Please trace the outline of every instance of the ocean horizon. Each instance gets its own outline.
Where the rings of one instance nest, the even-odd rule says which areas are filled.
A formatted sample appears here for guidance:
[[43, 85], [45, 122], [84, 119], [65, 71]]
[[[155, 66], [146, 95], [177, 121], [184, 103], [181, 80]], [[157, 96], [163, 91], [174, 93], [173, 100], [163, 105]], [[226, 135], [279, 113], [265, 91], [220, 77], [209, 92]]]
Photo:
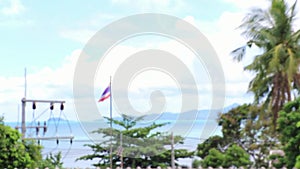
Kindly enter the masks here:
[[[82, 123], [78, 121], [61, 121], [59, 122], [51, 121], [46, 124], [47, 126], [47, 132], [43, 135], [43, 129], [40, 129], [38, 136], [35, 128], [31, 129], [27, 129], [26, 134], [27, 137], [32, 137], [36, 138], [41, 137], [49, 137], [70, 136], [74, 136], [74, 138], [71, 145], [70, 139], [64, 139], [58, 140], [58, 145], [56, 139], [50, 140], [40, 140], [40, 143], [43, 147], [42, 155], [45, 157], [51, 153], [54, 154], [61, 152], [62, 154], [64, 167], [79, 167], [81, 168], [92, 167], [92, 164], [97, 162], [97, 160], [93, 160], [85, 161], [81, 160], [76, 162], [76, 159], [82, 156], [93, 153], [93, 151], [89, 147], [83, 146], [86, 144], [98, 143], [105, 140], [100, 138], [102, 136], [96, 137], [90, 133], [93, 132], [83, 126], [93, 126], [93, 128], [101, 128], [100, 124], [96, 122], [84, 122]], [[215, 125], [216, 120], [195, 120], [193, 125], [189, 131], [185, 135], [181, 135], [184, 139], [184, 144], [175, 145], [175, 149], [183, 148], [192, 151], [196, 150], [198, 144], [207, 138], [200, 138], [203, 136], [203, 132], [208, 132], [204, 130], [205, 123], [214, 123], [211, 125]], [[175, 122], [177, 126], [183, 125], [181, 126], [187, 125], [188, 121], [180, 121], [182, 122], [167, 120], [158, 120], [154, 123], [163, 123], [168, 122], [168, 124], [158, 129], [161, 132], [168, 132]], [[179, 160], [179, 164], [186, 166], [190, 166], [192, 159], [187, 158]], [[14, 128], [21, 125], [19, 122], [7, 122], [4, 124]], [[216, 135], [221, 133], [219, 128], [216, 127], [212, 133], [212, 135]], [[26, 125], [29, 126], [33, 126], [37, 125], [37, 122], [27, 122]], [[44, 125], [42, 121], [40, 124]], [[179, 134], [174, 133], [175, 136]], [[87, 125], [83, 123], [89, 123]], [[117, 128], [115, 125], [113, 128]], [[139, 127], [139, 124], [136, 126]]]
[[[34, 138], [51, 137], [75, 137], [72, 140], [72, 145], [70, 139], [62, 139], [58, 140], [54, 139], [50, 140], [41, 140], [39, 141], [43, 148], [42, 153], [45, 158], [49, 153], [55, 154], [61, 151], [63, 159], [62, 159], [64, 167], [77, 167], [82, 168], [93, 167], [92, 164], [97, 163], [97, 159], [85, 161], [81, 160], [76, 162], [76, 159], [82, 156], [94, 153], [89, 147], [83, 146], [86, 144], [100, 143], [105, 140], [100, 134], [93, 134], [91, 133], [99, 128], [105, 128], [109, 127], [107, 121], [103, 119], [83, 122], [79, 121], [68, 121], [67, 119], [63, 119], [59, 117], [52, 117], [46, 121], [47, 131], [44, 135], [42, 127], [37, 134], [36, 128], [28, 128], [26, 132], [26, 137]], [[168, 123], [164, 126], [156, 129], [153, 132], [157, 131], [169, 133], [173, 132], [174, 135], [181, 135], [184, 139], [184, 143], [175, 145], [175, 149], [186, 149], [190, 151], [196, 150], [198, 144], [202, 142], [209, 137], [213, 135], [221, 135], [221, 130], [217, 123], [217, 120], [219, 112], [226, 112], [232, 108], [238, 106], [235, 104], [231, 106], [224, 108], [223, 111], [216, 110], [212, 111], [206, 110], [199, 110], [195, 119], [190, 119], [189, 115], [193, 114], [195, 111], [186, 112], [182, 114], [174, 113], [151, 114], [137, 123], [136, 127], [141, 127], [149, 125], [153, 123]], [[191, 166], [192, 160], [190, 157], [185, 159], [178, 159], [178, 164], [185, 166]], [[5, 124], [14, 128], [17, 126], [21, 126], [21, 122], [5, 122]], [[36, 121], [26, 122], [26, 126], [37, 126], [39, 121], [35, 120]], [[44, 121], [40, 121], [40, 126], [44, 126]], [[119, 126], [113, 125], [113, 128], [121, 129]], [[114, 117], [114, 119], [121, 120], [121, 117]]]

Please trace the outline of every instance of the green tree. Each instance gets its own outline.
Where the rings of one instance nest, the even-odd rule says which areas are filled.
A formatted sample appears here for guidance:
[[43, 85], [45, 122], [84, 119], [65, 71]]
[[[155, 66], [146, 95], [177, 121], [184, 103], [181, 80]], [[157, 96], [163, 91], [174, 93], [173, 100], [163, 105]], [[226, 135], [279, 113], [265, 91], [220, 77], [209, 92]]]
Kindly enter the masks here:
[[[171, 154], [170, 150], [166, 149], [166, 146], [170, 146], [170, 135], [154, 130], [167, 124], [168, 123], [164, 123], [158, 124], [154, 123], [148, 126], [141, 127], [137, 127], [137, 122], [144, 117], [134, 118], [126, 115], [122, 115], [122, 120], [118, 120], [107, 118], [106, 119], [110, 124], [111, 120], [113, 124], [118, 126], [119, 129], [113, 128], [112, 130], [109, 128], [101, 128], [94, 132], [100, 134], [107, 139], [101, 143], [91, 144], [85, 145], [91, 148], [95, 152], [92, 154], [83, 156], [76, 160], [88, 160], [97, 159], [100, 161], [93, 166], [109, 166], [110, 162], [110, 141], [112, 141], [113, 151], [112, 156], [113, 166], [116, 167], [116, 163], [120, 163], [120, 158], [116, 153], [118, 148], [120, 144], [120, 134], [124, 135], [123, 136], [122, 146], [123, 148], [123, 162], [124, 166], [137, 167], [137, 166], [144, 167], [150, 166], [155, 167], [159, 166], [163, 167], [166, 166], [170, 166], [170, 161]], [[175, 150], [176, 159], [178, 158], [191, 157], [193, 153], [182, 149]], [[182, 143], [183, 138], [179, 136], [174, 136], [174, 143]], [[112, 132], [112, 140], [110, 138]]]
[[195, 159], [192, 161], [192, 168], [197, 168], [201, 166], [201, 160]]
[[218, 150], [215, 148], [210, 149], [208, 155], [200, 162], [201, 166], [205, 168], [210, 167], [216, 168], [219, 167], [226, 167], [228, 168], [233, 166], [236, 167], [249, 167], [251, 164], [250, 157], [248, 153], [242, 148], [239, 146], [235, 144], [233, 144], [224, 152], [222, 152]]
[[26, 152], [26, 148], [24, 144], [23, 144], [21, 140], [20, 133], [16, 130], [8, 126], [6, 126], [2, 123], [0, 126], [0, 168], [9, 168], [7, 169], [14, 168], [30, 168], [34, 165], [34, 161], [31, 158], [30, 153]]
[[285, 153], [285, 156], [284, 156], [287, 167], [290, 168], [294, 167], [296, 162], [296, 158], [300, 155], [300, 107], [300, 98], [290, 102], [285, 105], [282, 111], [280, 111], [280, 116], [278, 120], [278, 128], [277, 128], [280, 133], [280, 140], [283, 146], [283, 149]]
[[50, 156], [45, 159], [47, 160], [49, 158], [51, 162], [55, 167], [62, 168], [63, 167], [62, 156], [61, 152], [57, 152], [59, 153], [52, 155], [54, 154], [50, 153]]
[[222, 128], [222, 136], [213, 136], [209, 138], [202, 143], [198, 145], [196, 154], [203, 159], [207, 156], [209, 151], [213, 148], [220, 151], [225, 153], [228, 148], [234, 145], [241, 147], [248, 154], [249, 154], [254, 161], [253, 166], [257, 168], [262, 167], [268, 167], [268, 162], [267, 164], [269, 154], [271, 147], [277, 146], [276, 139], [272, 138], [270, 133], [266, 128], [268, 127], [268, 123], [266, 123], [266, 116], [265, 109], [259, 106], [249, 104], [245, 104], [232, 109], [226, 113], [220, 115], [218, 119], [218, 123]]
[[300, 169], [300, 155], [298, 155], [296, 159], [296, 161], [295, 168]]
[[292, 94], [297, 95], [300, 85], [299, 63], [300, 55], [299, 44], [300, 30], [294, 30], [293, 25], [295, 20], [296, 12], [295, 13], [296, 1], [290, 8], [284, 0], [271, 0], [270, 6], [267, 10], [259, 9], [253, 9], [245, 18], [240, 28], [243, 29], [243, 34], [248, 41], [246, 46], [237, 49], [232, 52], [234, 55], [236, 60], [241, 61], [245, 55], [246, 48], [255, 45], [263, 51], [263, 53], [255, 56], [253, 62], [246, 66], [245, 70], [250, 71], [255, 73], [255, 77], [251, 81], [249, 85], [249, 91], [253, 92], [255, 97], [255, 104], [263, 104], [266, 109], [270, 119], [270, 126], [273, 132], [276, 130], [276, 122], [278, 118], [278, 113], [285, 103], [292, 100]]
[[[12, 128], [4, 125], [4, 118], [0, 116], [0, 168], [9, 168], [7, 169], [16, 168], [44, 168], [49, 167], [47, 168], [53, 169], [57, 166], [58, 167], [62, 167], [62, 163], [54, 163], [54, 161], [47, 158], [43, 160], [41, 152], [43, 147], [39, 145], [33, 140], [22, 140], [21, 135], [18, 130]], [[61, 158], [61, 154], [53, 157], [60, 157], [56, 160], [60, 161]]]
[[272, 165], [272, 167], [280, 169], [284, 167], [285, 163], [285, 160], [283, 156], [279, 154], [273, 154], [269, 156], [270, 161]]
[[47, 168], [52, 169], [59, 168], [63, 168], [63, 162], [60, 160], [62, 160], [62, 156], [61, 152], [56, 153], [58, 154], [54, 154], [50, 153], [45, 159], [40, 161], [40, 163], [38, 163], [39, 168]]
[[[38, 162], [43, 160], [42, 154], [41, 152], [43, 147], [37, 144], [36, 143], [34, 140], [26, 140], [22, 141], [22, 142], [25, 147], [25, 150], [29, 155], [32, 161], [33, 160], [34, 162]], [[38, 167], [38, 164], [34, 164], [35, 167]]]
[[202, 143], [197, 145], [196, 155], [202, 158], [203, 160], [209, 153], [210, 149], [214, 148], [218, 150], [221, 150], [218, 148], [223, 147], [224, 147], [226, 142], [225, 142], [223, 137], [216, 135], [217, 136], [212, 136], [207, 139]]
[[276, 145], [275, 139], [272, 138], [269, 132], [270, 131], [265, 129], [268, 127], [268, 123], [266, 123], [266, 116], [265, 109], [255, 105], [245, 104], [233, 109], [226, 113], [220, 115], [218, 121], [220, 126], [222, 126], [223, 142], [221, 145], [222, 149], [225, 149], [231, 145], [235, 144], [241, 147], [251, 156], [254, 161], [254, 166], [257, 167], [267, 166], [268, 164], [265, 162], [267, 161], [270, 149]]
[[237, 167], [249, 167], [251, 165], [250, 156], [244, 149], [239, 146], [235, 144], [234, 144], [231, 146], [226, 150], [223, 165], [223, 167], [227, 167], [228, 168], [232, 166]]
[[225, 158], [223, 154], [218, 150], [214, 148], [213, 148], [211, 149], [210, 149], [208, 154], [201, 162], [201, 166], [205, 168], [209, 167], [218, 168], [216, 167], [221, 167], [223, 165]]

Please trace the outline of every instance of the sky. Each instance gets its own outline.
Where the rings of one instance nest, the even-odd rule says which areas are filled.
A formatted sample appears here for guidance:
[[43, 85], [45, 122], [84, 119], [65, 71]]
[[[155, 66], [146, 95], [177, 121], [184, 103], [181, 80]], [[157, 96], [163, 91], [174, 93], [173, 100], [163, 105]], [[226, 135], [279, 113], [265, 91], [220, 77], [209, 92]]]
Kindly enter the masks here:
[[[0, 85], [0, 114], [4, 115], [6, 121], [20, 121], [21, 100], [24, 96], [24, 67], [27, 71], [27, 99], [66, 100], [64, 113], [69, 120], [84, 120], [79, 117], [74, 100], [74, 75], [78, 59], [83, 53], [83, 49], [92, 37], [106, 26], [127, 16], [146, 13], [159, 13], [177, 17], [193, 25], [206, 37], [216, 52], [225, 76], [225, 100], [224, 105], [228, 106], [235, 103], [241, 104], [252, 102], [252, 95], [246, 91], [253, 74], [249, 72], [244, 72], [243, 67], [252, 60], [248, 59], [241, 63], [234, 62], [229, 52], [245, 44], [246, 40], [240, 35], [241, 31], [237, 29], [249, 9], [256, 7], [266, 8], [269, 0], [216, 0], [212, 1], [202, 0], [194, 1], [172, 0], [144, 0], [140, 1], [126, 0], [109, 0], [101, 1], [93, 0], [88, 3], [83, 1], [40, 1], [0, 0], [0, 40], [1, 48]], [[197, 85], [198, 95], [189, 95], [189, 99], [200, 98], [198, 107], [187, 107], [182, 111], [182, 95], [183, 89], [178, 88], [188, 84], [178, 84], [179, 79], [174, 79], [172, 74], [154, 69], [137, 72], [130, 82], [128, 89], [124, 91], [115, 89], [115, 92], [127, 92], [130, 105], [138, 112], [146, 112], [153, 106], [149, 99], [154, 91], [161, 91], [166, 102], [163, 111], [176, 113], [193, 109], [210, 109], [212, 104], [212, 85], [211, 78], [204, 63], [195, 59], [194, 53], [177, 41], [169, 37], [145, 34], [122, 41], [111, 49], [106, 55], [97, 69], [92, 86], [82, 86], [82, 93], [89, 87], [93, 87], [94, 94], [79, 99], [80, 103], [93, 101], [97, 108], [96, 110], [85, 107], [86, 111], [97, 111], [98, 114], [107, 116], [109, 111], [109, 101], [97, 103], [102, 93], [109, 83], [109, 75], [114, 76], [117, 70], [128, 57], [140, 51], [151, 49], [160, 49], [179, 57], [182, 62], [189, 68]], [[45, 119], [49, 116], [50, 110], [46, 110], [49, 105], [39, 103], [35, 111], [31, 110], [31, 105], [27, 104], [26, 110], [27, 114], [27, 120], [34, 119], [40, 112], [47, 111], [41, 116]], [[126, 106], [113, 102], [113, 115], [117, 116], [126, 111]], [[254, 48], [249, 54], [249, 58], [260, 51]], [[54, 114], [59, 115], [58, 106], [55, 106]], [[294, 25], [299, 29], [300, 24]], [[184, 78], [184, 74], [179, 78]]]

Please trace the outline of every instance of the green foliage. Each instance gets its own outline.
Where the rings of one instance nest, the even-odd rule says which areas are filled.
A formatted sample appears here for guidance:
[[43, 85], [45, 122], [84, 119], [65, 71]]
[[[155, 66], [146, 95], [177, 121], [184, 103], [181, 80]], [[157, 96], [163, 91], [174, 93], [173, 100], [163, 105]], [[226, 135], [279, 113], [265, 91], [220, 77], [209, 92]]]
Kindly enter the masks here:
[[234, 143], [238, 143], [242, 137], [243, 133], [243, 129], [241, 125], [247, 120], [250, 113], [249, 112], [251, 105], [244, 104], [236, 108], [235, 108], [224, 114], [221, 114], [218, 121], [220, 126], [222, 126], [222, 131], [223, 135], [227, 142]]
[[269, 127], [268, 118], [267, 114], [263, 108], [258, 106], [247, 104], [245, 104], [233, 109], [226, 113], [220, 115], [219, 119], [219, 123], [222, 127], [223, 141], [220, 145], [222, 149], [227, 149], [225, 148], [232, 144], [236, 144], [243, 148], [254, 160], [255, 168], [269, 165], [266, 163], [270, 149], [276, 145], [276, 139], [272, 136], [272, 132], [270, 132]]
[[223, 147], [225, 142], [224, 141], [223, 137], [219, 136], [214, 136], [210, 137], [203, 142], [204, 143], [198, 144], [196, 152], [197, 156], [201, 157], [203, 159], [209, 154], [209, 150], [213, 148], [218, 149], [219, 151], [219, 147]]
[[278, 113], [285, 103], [292, 99], [292, 94], [298, 95], [298, 93], [293, 93], [293, 90], [300, 90], [300, 75], [299, 70], [300, 52], [299, 48], [300, 30], [294, 30], [293, 26], [295, 19], [296, 11], [295, 13], [296, 1], [290, 8], [284, 0], [270, 0], [271, 4], [267, 10], [259, 9], [252, 9], [246, 17], [240, 27], [248, 42], [245, 46], [237, 49], [232, 52], [236, 60], [241, 61], [245, 55], [246, 51], [246, 48], [255, 45], [261, 49], [263, 53], [255, 56], [253, 61], [245, 67], [245, 70], [255, 73], [255, 76], [249, 84], [249, 91], [253, 92], [255, 100], [254, 104], [262, 104], [267, 109], [271, 119], [271, 123], [272, 131], [275, 132]]
[[249, 154], [243, 149], [240, 147], [234, 144], [226, 150], [225, 155], [223, 166], [224, 167], [228, 167], [228, 168], [232, 166], [239, 167], [249, 167], [251, 163]]
[[[219, 121], [219, 125], [222, 126], [223, 142], [212, 141], [216, 138], [210, 138], [205, 142], [198, 146], [198, 155], [204, 158], [204, 164], [208, 164], [207, 159], [216, 160], [217, 163], [220, 158], [215, 157], [218, 156], [217, 150], [230, 151], [226, 148], [233, 144], [237, 145], [248, 153], [254, 161], [254, 166], [257, 167], [267, 166], [268, 155], [270, 150], [278, 146], [278, 134], [275, 129], [279, 126], [278, 130], [281, 134], [280, 140], [286, 153], [287, 168], [291, 168], [295, 165], [297, 156], [299, 155], [300, 150], [300, 113], [298, 110], [299, 105], [295, 106], [289, 103], [280, 114], [279, 120], [279, 111], [283, 108], [284, 104], [292, 100], [292, 95], [299, 96], [300, 82], [300, 71], [299, 67], [300, 59], [300, 30], [293, 29], [293, 25], [295, 20], [296, 2], [289, 8], [285, 0], [270, 0], [270, 7], [266, 10], [257, 8], [251, 10], [244, 20], [240, 28], [243, 29], [243, 33], [248, 41], [246, 45], [235, 50], [232, 53], [237, 61], [242, 61], [246, 53], [246, 49], [250, 48], [254, 45], [264, 51], [260, 54], [255, 56], [253, 61], [248, 65], [244, 69], [256, 74], [249, 84], [249, 91], [254, 94], [254, 105], [243, 105], [231, 110], [227, 113], [220, 115]], [[283, 159], [278, 157], [279, 162], [278, 166], [284, 162]], [[232, 164], [236, 161], [230, 161], [228, 156], [226, 160]], [[231, 148], [239, 152], [236, 146]], [[212, 157], [212, 152], [216, 156]]]
[[[110, 162], [110, 141], [112, 141], [112, 146], [113, 151], [112, 159], [114, 167], [120, 163], [120, 158], [116, 153], [120, 144], [120, 135], [122, 134], [123, 138], [122, 142], [123, 152], [123, 157], [124, 166], [137, 167], [135, 166], [145, 167], [150, 166], [155, 167], [159, 166], [163, 167], [172, 165], [170, 163], [171, 154], [170, 150], [166, 149], [166, 146], [170, 147], [170, 136], [165, 133], [158, 132], [154, 132], [154, 130], [167, 124], [167, 123], [158, 124], [154, 123], [150, 125], [142, 127], [136, 127], [137, 122], [142, 119], [142, 117], [134, 119], [133, 117], [122, 115], [122, 120], [118, 120], [107, 118], [106, 119], [110, 124], [111, 120], [114, 125], [117, 125], [122, 128], [120, 129], [101, 128], [93, 133], [98, 133], [103, 135], [106, 140], [100, 143], [95, 144], [91, 144], [85, 145], [91, 148], [95, 152], [92, 154], [86, 155], [77, 159], [78, 160], [88, 160], [97, 159], [100, 161], [93, 166], [109, 166]], [[191, 157], [192, 153], [182, 149], [177, 149], [179, 150], [175, 150], [175, 158]], [[179, 136], [174, 136], [174, 143], [183, 143], [183, 138]], [[112, 131], [112, 140], [110, 138]]]
[[210, 167], [216, 168], [222, 166], [224, 162], [225, 158], [223, 154], [218, 150], [214, 148], [210, 149], [208, 154], [201, 162], [201, 166], [205, 168]]
[[0, 168], [5, 168], [9, 169], [16, 168], [44, 168], [49, 167], [50, 169], [54, 169], [55, 166], [62, 167], [62, 163], [60, 162], [61, 158], [61, 154], [53, 156], [55, 157], [54, 159], [50, 154], [50, 159], [46, 158], [47, 159], [43, 160], [41, 152], [42, 148], [39, 144], [38, 146], [35, 141], [31, 140], [22, 140], [21, 135], [18, 131], [6, 125], [5, 127], [3, 117], [0, 117]]
[[[237, 165], [233, 162], [236, 162], [230, 160], [230, 156], [233, 159], [238, 158], [229, 152], [233, 152], [240, 158], [239, 165], [244, 166], [248, 165], [249, 155], [254, 161], [253, 166], [257, 168], [265, 166], [264, 167], [268, 166], [267, 159], [268, 161], [269, 152], [272, 147], [276, 146], [276, 139], [273, 138], [271, 133], [268, 127], [269, 125], [267, 121], [268, 117], [265, 112], [265, 109], [256, 105], [244, 104], [233, 109], [226, 113], [220, 115], [218, 121], [220, 126], [222, 126], [222, 136], [213, 136], [209, 138], [197, 147], [197, 155], [203, 159], [205, 159], [208, 155], [210, 150], [213, 149], [223, 152], [227, 151], [228, 155], [226, 161], [229, 163], [224, 163], [224, 166]], [[241, 153], [245, 151], [245, 154]]]
[[296, 161], [295, 168], [300, 169], [300, 155], [298, 155], [296, 159]]
[[196, 159], [192, 161], [192, 168], [197, 168], [201, 166], [201, 160], [198, 160]]
[[285, 160], [284, 157], [278, 154], [272, 154], [274, 155], [270, 155], [269, 158], [271, 160], [272, 164], [273, 167], [278, 168], [283, 168], [285, 164]]
[[52, 162], [52, 165], [53, 163], [56, 167], [61, 168], [62, 168], [63, 165], [61, 152], [60, 152], [56, 154], [52, 157], [52, 154], [50, 154], [50, 158]]
[[[42, 146], [35, 144], [37, 143], [33, 140], [26, 140], [21, 143], [23, 143], [25, 147], [25, 151], [29, 154], [30, 158], [35, 162], [41, 161], [43, 159], [42, 156], [41, 152], [42, 150]], [[38, 166], [37, 164], [36, 167]]]
[[288, 168], [291, 168], [295, 166], [297, 156], [300, 155], [300, 129], [298, 126], [300, 119], [300, 108], [299, 110], [300, 104], [300, 98], [299, 98], [294, 101], [287, 103], [284, 107], [282, 111], [280, 111], [280, 116], [278, 120], [278, 128], [277, 128], [280, 133], [280, 140], [283, 146], [283, 151], [284, 149], [286, 162]]
[[26, 148], [24, 144], [22, 143], [20, 133], [16, 130], [11, 128], [11, 127], [0, 124], [0, 168], [30, 168], [34, 165], [34, 161], [31, 158], [30, 153], [26, 152]]
[[62, 158], [61, 152], [57, 152], [59, 153], [53, 155], [51, 152], [49, 155], [47, 155], [46, 159], [43, 160], [38, 163], [39, 168], [47, 168], [52, 169], [59, 168], [63, 168], [63, 164], [62, 160], [61, 162]]
[[205, 168], [210, 167], [216, 168], [219, 167], [228, 167], [228, 168], [233, 166], [236, 167], [249, 167], [251, 164], [250, 157], [248, 153], [240, 147], [234, 144], [233, 144], [223, 153], [218, 150], [214, 148], [210, 149], [208, 155], [200, 162], [201, 166]]

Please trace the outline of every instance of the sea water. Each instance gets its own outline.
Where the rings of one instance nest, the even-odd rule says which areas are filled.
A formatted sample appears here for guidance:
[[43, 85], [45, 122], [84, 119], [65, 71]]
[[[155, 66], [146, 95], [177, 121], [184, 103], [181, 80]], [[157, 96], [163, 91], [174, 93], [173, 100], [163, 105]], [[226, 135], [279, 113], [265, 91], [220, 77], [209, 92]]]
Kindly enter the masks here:
[[[90, 148], [83, 145], [90, 144], [99, 143], [105, 140], [98, 134], [91, 134], [92, 131], [98, 128], [102, 128], [110, 125], [104, 125], [97, 121], [91, 122], [65, 121], [64, 120], [60, 121], [51, 121], [47, 122], [47, 131], [44, 135], [43, 129], [42, 127], [37, 134], [35, 128], [31, 129], [27, 129], [27, 137], [47, 137], [74, 136], [74, 139], [72, 139], [72, 144], [70, 139], [66, 139], [58, 140], [54, 139], [46, 140], [40, 140], [40, 143], [43, 147], [43, 152], [44, 158], [51, 153], [55, 154], [61, 151], [63, 159], [64, 167], [78, 167], [82, 168], [91, 167], [93, 163], [98, 163], [97, 159], [85, 161], [83, 160], [75, 161], [80, 157], [88, 154], [92, 154], [93, 152]], [[196, 150], [198, 144], [205, 140], [209, 135], [213, 135], [220, 134], [220, 129], [217, 128], [216, 119], [207, 120], [199, 119], [193, 121], [189, 121], [172, 119], [168, 120], [164, 119], [165, 120], [156, 120], [155, 124], [168, 122], [168, 124], [162, 127], [157, 129], [157, 131], [162, 131], [166, 132], [175, 131], [174, 135], [181, 135], [184, 139], [184, 144], [180, 145], [175, 145], [175, 148], [181, 148], [186, 149], [192, 151]], [[181, 159], [179, 162], [183, 165], [187, 166], [191, 166], [191, 159]], [[20, 126], [20, 124], [14, 123], [5, 123], [11, 127]], [[33, 126], [37, 125], [37, 122], [31, 122], [26, 124], [28, 126]], [[180, 132], [181, 125], [183, 129], [185, 125], [190, 129]], [[144, 125], [149, 125], [150, 123], [142, 123], [137, 125], [137, 127], [141, 127]], [[113, 128], [117, 128], [119, 127], [114, 125]], [[176, 124], [176, 128], [174, 129], [175, 124]]]

